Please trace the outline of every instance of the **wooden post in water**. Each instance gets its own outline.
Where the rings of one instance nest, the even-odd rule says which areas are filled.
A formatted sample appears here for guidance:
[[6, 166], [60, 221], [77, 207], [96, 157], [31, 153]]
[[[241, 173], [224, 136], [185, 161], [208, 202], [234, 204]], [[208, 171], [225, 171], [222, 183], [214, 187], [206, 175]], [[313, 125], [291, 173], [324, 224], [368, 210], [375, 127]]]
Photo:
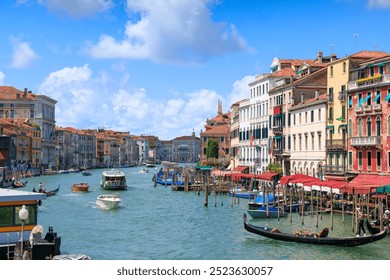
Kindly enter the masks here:
[[342, 223], [346, 222], [345, 221], [345, 216], [344, 218], [345, 214], [344, 211], [345, 213], [344, 208], [345, 204], [344, 201], [344, 197], [342, 197]]
[[320, 218], [322, 222], [322, 187], [320, 187]]
[[301, 211], [302, 221], [302, 225], [304, 225], [304, 217], [305, 215], [304, 210], [305, 206], [304, 191], [304, 186], [302, 186], [301, 197], [301, 206], [302, 204], [301, 208], [302, 206]]
[[319, 218], [318, 220], [319, 216], [319, 201], [318, 192], [317, 190], [316, 209], [316, 228], [318, 228], [319, 222]]
[[207, 207], [208, 207], [208, 198], [209, 184], [209, 180], [207, 175], [203, 175], [204, 177], [203, 176], [204, 190], [204, 206]]
[[331, 201], [330, 203], [331, 211], [330, 216], [331, 214], [331, 230], [333, 230], [333, 197], [332, 188], [330, 188], [330, 197]]
[[310, 215], [312, 218], [313, 214], [313, 210], [314, 212], [313, 205], [313, 191], [311, 187], [310, 194]]
[[290, 223], [292, 223], [292, 198], [293, 186], [291, 186], [290, 191]]

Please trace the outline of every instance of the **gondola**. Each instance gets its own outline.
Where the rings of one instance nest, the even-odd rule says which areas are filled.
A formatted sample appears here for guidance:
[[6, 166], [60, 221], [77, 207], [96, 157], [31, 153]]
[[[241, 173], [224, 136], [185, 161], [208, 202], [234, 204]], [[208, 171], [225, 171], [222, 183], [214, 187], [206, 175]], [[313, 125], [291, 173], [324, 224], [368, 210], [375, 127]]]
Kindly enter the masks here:
[[[59, 185], [56, 189], [49, 191], [44, 190], [38, 191], [40, 193], [44, 193], [48, 196], [52, 196], [56, 194], [59, 191], [60, 187]], [[34, 187], [32, 191], [34, 192], [38, 192], [35, 189]]]
[[[367, 226], [367, 228], [370, 234], [376, 234], [380, 232], [380, 226], [379, 226], [374, 223], [372, 223], [367, 220], [366, 224]], [[386, 226], [387, 226], [385, 222], [384, 224]], [[389, 233], [389, 228], [388, 231]]]
[[276, 231], [272, 228], [263, 227], [251, 225], [247, 220], [247, 216], [248, 215], [244, 214], [244, 227], [247, 231], [266, 237], [277, 240], [285, 241], [290, 242], [305, 243], [317, 245], [326, 245], [347, 247], [351, 247], [358, 246], [374, 242], [386, 237], [388, 231], [387, 228], [380, 232], [376, 234], [368, 236], [354, 237], [344, 237], [340, 238], [332, 237], [316, 237], [309, 235], [305, 236], [297, 235], [286, 233], [281, 233], [280, 231]]
[[25, 182], [21, 181], [16, 181], [12, 183], [12, 187], [14, 188], [18, 188], [25, 187], [28, 182], [29, 181], [23, 181]]

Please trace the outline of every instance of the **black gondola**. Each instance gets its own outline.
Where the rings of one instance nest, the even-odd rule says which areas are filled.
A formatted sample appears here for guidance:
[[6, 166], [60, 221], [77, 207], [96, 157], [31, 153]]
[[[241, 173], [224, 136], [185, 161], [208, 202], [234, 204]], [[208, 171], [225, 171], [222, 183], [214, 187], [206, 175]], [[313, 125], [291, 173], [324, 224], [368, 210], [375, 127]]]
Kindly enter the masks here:
[[351, 247], [358, 246], [374, 242], [386, 237], [388, 231], [387, 228], [380, 232], [376, 234], [368, 236], [354, 237], [345, 237], [341, 238], [331, 237], [316, 237], [308, 235], [307, 236], [303, 236], [286, 233], [276, 232], [271, 228], [256, 226], [250, 224], [247, 220], [247, 216], [248, 215], [244, 214], [244, 227], [247, 231], [266, 237], [277, 240], [285, 241], [290, 242], [305, 243], [319, 245], [327, 245], [336, 246]]
[[[43, 193], [44, 193], [48, 196], [52, 196], [56, 194], [59, 191], [60, 187], [59, 185], [56, 189], [48, 191], [44, 190], [42, 190], [38, 191], [38, 192]], [[32, 191], [34, 192], [37, 192], [35, 189], [34, 187]]]
[[[376, 234], [380, 232], [380, 226], [375, 223], [370, 223], [372, 222], [367, 221], [366, 226], [367, 224], [367, 228], [371, 235]], [[388, 221], [384, 222], [384, 227], [385, 225], [388, 229], [388, 222], [386, 222]], [[389, 228], [388, 231], [389, 233]]]

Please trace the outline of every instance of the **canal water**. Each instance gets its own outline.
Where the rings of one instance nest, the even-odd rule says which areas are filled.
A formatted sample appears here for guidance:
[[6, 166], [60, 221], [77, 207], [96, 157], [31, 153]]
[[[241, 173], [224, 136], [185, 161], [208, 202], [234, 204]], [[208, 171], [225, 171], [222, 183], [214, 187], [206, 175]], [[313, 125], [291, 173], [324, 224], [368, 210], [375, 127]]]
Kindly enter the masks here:
[[[60, 191], [54, 196], [48, 197], [39, 208], [39, 222], [44, 228], [44, 234], [50, 225], [62, 238], [61, 250], [63, 254], [84, 254], [96, 260], [307, 260], [390, 260], [390, 237], [371, 244], [350, 248], [333, 247], [283, 242], [269, 239], [247, 232], [243, 226], [243, 215], [248, 208], [248, 200], [242, 199], [234, 203], [230, 195], [217, 195], [215, 204], [213, 195], [209, 197], [209, 207], [204, 207], [204, 193], [172, 191], [170, 187], [160, 185], [154, 186], [152, 179], [155, 169], [151, 168], [149, 173], [138, 173], [141, 167], [121, 168], [127, 176], [128, 189], [124, 191], [109, 191], [101, 189], [99, 185], [103, 169], [92, 170], [92, 176], [83, 176], [79, 173], [53, 175], [28, 178], [28, 183], [24, 190], [38, 189], [39, 182], [43, 183], [48, 191], [60, 185]], [[249, 219], [252, 224], [276, 227], [286, 232], [293, 232], [297, 229], [319, 231], [325, 227], [330, 227], [330, 214], [323, 214], [316, 229], [316, 216], [305, 216], [303, 226], [301, 217], [297, 214], [293, 214], [291, 223], [289, 216], [279, 219]], [[95, 202], [97, 196], [104, 193], [117, 193], [122, 200], [120, 208], [113, 210], [103, 210], [96, 207]], [[334, 215], [334, 230], [330, 232], [330, 236], [353, 236], [351, 217], [346, 215], [344, 224], [341, 220], [341, 215]], [[72, 183], [88, 182], [91, 188], [88, 193], [71, 193]]]

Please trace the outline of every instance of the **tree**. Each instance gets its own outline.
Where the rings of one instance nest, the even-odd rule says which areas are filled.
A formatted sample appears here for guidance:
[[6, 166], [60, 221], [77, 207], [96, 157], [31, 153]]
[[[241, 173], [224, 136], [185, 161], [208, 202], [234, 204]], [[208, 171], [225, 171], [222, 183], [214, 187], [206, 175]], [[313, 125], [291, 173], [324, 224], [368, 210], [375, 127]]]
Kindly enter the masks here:
[[218, 143], [216, 141], [211, 139], [211, 140], [208, 141], [207, 144], [206, 154], [207, 158], [214, 158], [218, 159], [218, 148], [219, 150]]

